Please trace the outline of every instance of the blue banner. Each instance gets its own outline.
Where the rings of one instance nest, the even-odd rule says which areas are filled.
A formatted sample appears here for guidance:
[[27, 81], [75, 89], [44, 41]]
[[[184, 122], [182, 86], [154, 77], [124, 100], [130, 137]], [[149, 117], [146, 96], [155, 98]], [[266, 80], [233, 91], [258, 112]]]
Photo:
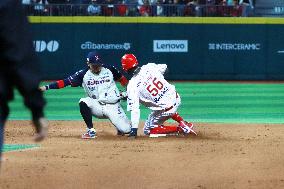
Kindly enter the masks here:
[[137, 57], [141, 65], [151, 62], [168, 64], [169, 71], [167, 78], [173, 80], [284, 80], [284, 66], [283, 62], [284, 54], [284, 29], [283, 25], [265, 24], [183, 24], [127, 23], [38, 23], [32, 25], [35, 49], [40, 58], [45, 79], [59, 79], [67, 76], [86, 66], [85, 57], [89, 51], [96, 50], [101, 53], [105, 63], [118, 66], [121, 70], [120, 59], [125, 53], [134, 53]]

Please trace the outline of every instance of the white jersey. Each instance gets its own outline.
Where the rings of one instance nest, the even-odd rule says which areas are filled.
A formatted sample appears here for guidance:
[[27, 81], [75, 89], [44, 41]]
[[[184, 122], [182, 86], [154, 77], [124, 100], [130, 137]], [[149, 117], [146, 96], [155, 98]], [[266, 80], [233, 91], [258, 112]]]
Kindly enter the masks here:
[[84, 76], [83, 79], [82, 85], [84, 89], [88, 96], [94, 99], [96, 99], [101, 103], [115, 103], [119, 101], [120, 97], [119, 91], [115, 83], [112, 72], [109, 69], [102, 67], [101, 71], [99, 74], [95, 74], [88, 70]]
[[138, 74], [134, 75], [129, 82], [127, 88], [128, 100], [127, 111], [131, 111], [139, 109], [139, 102], [152, 110], [163, 110], [172, 106], [173, 106], [176, 101], [176, 93], [175, 86], [172, 85], [165, 80], [163, 75], [167, 67], [167, 64], [162, 64], [148, 63], [147, 65], [143, 65], [140, 70]]

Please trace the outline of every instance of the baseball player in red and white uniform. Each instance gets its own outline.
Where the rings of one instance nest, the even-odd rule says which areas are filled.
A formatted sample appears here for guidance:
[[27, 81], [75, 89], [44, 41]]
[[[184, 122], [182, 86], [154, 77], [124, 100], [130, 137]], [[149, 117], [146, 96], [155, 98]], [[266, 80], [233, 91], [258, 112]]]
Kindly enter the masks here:
[[[172, 85], [165, 80], [163, 75], [167, 68], [167, 64], [161, 64], [149, 63], [140, 67], [138, 66], [138, 62], [136, 58], [133, 54], [125, 54], [121, 60], [123, 70], [132, 76], [128, 84], [127, 89], [127, 93], [128, 97], [127, 102], [127, 110], [131, 112], [131, 118], [132, 128], [129, 136], [137, 137], [137, 131], [140, 118], [140, 111], [139, 107], [140, 103], [152, 110], [145, 123], [144, 128], [144, 134], [149, 135], [152, 137], [165, 136], [171, 133], [180, 133], [187, 134], [192, 133], [196, 135], [196, 133], [193, 129], [193, 124], [185, 121], [183, 119], [177, 112], [178, 108], [181, 103], [180, 95], [177, 93], [174, 85]], [[162, 123], [171, 118], [175, 120], [180, 124], [177, 126], [164, 126]]]
[[116, 127], [119, 135], [122, 135], [126, 133], [129, 133], [131, 129], [131, 125], [123, 109], [120, 104], [120, 101], [123, 97], [120, 92], [116, 85], [115, 81], [119, 81], [123, 87], [127, 85], [128, 81], [114, 66], [104, 65], [101, 58], [96, 51], [89, 53], [87, 57], [87, 62], [88, 68], [79, 71], [63, 80], [61, 80], [51, 83], [48, 85], [40, 87], [41, 90], [44, 91], [51, 89], [58, 89], [63, 88], [70, 85], [74, 87], [82, 86], [86, 93], [86, 97], [80, 99], [79, 104], [80, 108], [80, 112], [87, 126], [87, 132], [82, 135], [83, 139], [96, 138], [96, 131], [93, 125], [92, 120], [92, 116], [99, 118], [105, 119], [106, 118], [110, 120], [112, 124]]

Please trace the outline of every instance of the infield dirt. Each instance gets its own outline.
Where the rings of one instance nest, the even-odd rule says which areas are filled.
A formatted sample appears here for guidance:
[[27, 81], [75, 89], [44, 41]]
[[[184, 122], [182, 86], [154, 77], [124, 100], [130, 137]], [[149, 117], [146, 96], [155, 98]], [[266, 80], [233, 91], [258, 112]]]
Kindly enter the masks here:
[[[225, 189], [240, 188], [248, 189], [252, 188], [259, 189], [279, 189], [284, 188], [284, 125], [278, 124], [265, 125], [257, 124], [215, 124], [195, 123], [198, 136], [157, 138], [149, 138], [142, 135], [143, 125], [140, 125], [139, 137], [133, 141], [125, 136], [116, 136], [116, 132], [109, 122], [96, 122], [95, 125], [99, 136], [93, 140], [81, 140], [81, 135], [85, 130], [85, 124], [80, 121], [50, 121], [49, 138], [41, 143], [39, 148], [28, 150], [9, 152], [4, 152], [0, 176], [0, 189], [112, 189]], [[29, 121], [9, 121], [6, 125], [5, 144], [32, 144], [33, 129]]]

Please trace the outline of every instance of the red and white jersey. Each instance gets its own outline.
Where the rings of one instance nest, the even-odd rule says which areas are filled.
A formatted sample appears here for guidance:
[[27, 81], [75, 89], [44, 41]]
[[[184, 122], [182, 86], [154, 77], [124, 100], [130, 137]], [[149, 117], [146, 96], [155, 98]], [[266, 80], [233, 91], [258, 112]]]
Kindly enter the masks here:
[[143, 65], [140, 70], [138, 74], [134, 75], [129, 82], [127, 88], [128, 99], [127, 102], [128, 103], [127, 108], [128, 111], [139, 110], [139, 102], [152, 110], [162, 110], [174, 105], [173, 104], [176, 102], [176, 93], [175, 86], [172, 85], [165, 80], [163, 75], [166, 70], [167, 66], [166, 64], [162, 64], [148, 63], [147, 65]]

